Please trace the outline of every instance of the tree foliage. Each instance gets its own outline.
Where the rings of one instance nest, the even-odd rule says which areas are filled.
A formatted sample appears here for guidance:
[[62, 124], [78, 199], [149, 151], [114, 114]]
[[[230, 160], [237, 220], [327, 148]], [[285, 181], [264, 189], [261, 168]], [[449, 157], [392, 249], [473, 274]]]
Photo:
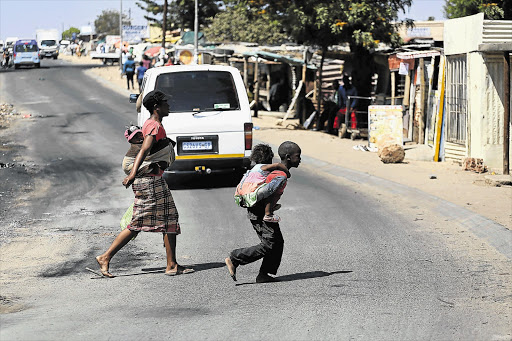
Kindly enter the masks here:
[[351, 48], [353, 69], [357, 71], [357, 75], [353, 74], [353, 81], [361, 96], [369, 95], [373, 63], [369, 52], [381, 42], [396, 46], [401, 43], [396, 24], [399, 11], [403, 11], [412, 4], [412, 0], [268, 0], [249, 0], [248, 5], [253, 8], [270, 13], [270, 17], [281, 21], [285, 31], [293, 41], [303, 44], [320, 47], [322, 52], [321, 69], [328, 48], [333, 45], [347, 43]]
[[62, 39], [64, 39], [68, 40], [72, 39], [72, 34], [75, 33], [76, 33], [77, 36], [80, 32], [80, 31], [78, 28], [74, 27], [70, 27], [70, 28], [62, 32]]
[[396, 45], [400, 40], [393, 23], [398, 17], [398, 12], [411, 5], [412, 0], [360, 0], [356, 1], [342, 0], [254, 0], [250, 2], [251, 7], [256, 7], [262, 10], [271, 11], [273, 16], [282, 19], [286, 30], [295, 41], [324, 47], [347, 42], [352, 47], [361, 47], [367, 49], [374, 47], [380, 42], [384, 42]]
[[501, 19], [510, 20], [512, 19], [512, 1], [508, 0], [494, 0], [490, 2], [486, 0], [446, 0], [444, 11], [446, 17], [450, 19], [472, 15], [483, 12], [486, 19], [490, 19], [497, 20]]
[[[101, 36], [110, 35], [120, 35], [119, 26], [119, 11], [113, 10], [104, 10], [95, 20], [94, 22], [96, 33]], [[124, 25], [131, 25], [131, 21], [123, 14], [122, 20]]]
[[213, 18], [211, 18], [211, 23], [209, 27], [204, 30], [207, 40], [218, 42], [251, 42], [261, 44], [279, 44], [286, 40], [287, 36], [283, 31], [283, 27], [279, 20], [270, 17], [268, 13], [259, 13], [255, 10], [250, 9], [248, 6], [238, 5], [228, 6], [224, 11], [220, 12]]
[[[194, 30], [195, 12], [195, 2], [191, 0], [177, 0], [173, 1], [169, 1], [167, 20], [167, 27], [171, 29], [187, 29]], [[163, 1], [145, 0], [136, 1], [137, 6], [148, 13], [144, 18], [158, 27], [162, 27], [163, 17]], [[210, 0], [198, 0], [198, 19], [200, 28], [209, 25], [209, 18], [214, 17], [219, 11], [220, 1]]]

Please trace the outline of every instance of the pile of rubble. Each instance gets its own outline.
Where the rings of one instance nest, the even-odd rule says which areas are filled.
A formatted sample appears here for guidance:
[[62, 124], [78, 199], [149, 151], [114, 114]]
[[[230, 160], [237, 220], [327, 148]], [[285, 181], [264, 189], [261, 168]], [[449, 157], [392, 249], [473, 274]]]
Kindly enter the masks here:
[[17, 115], [19, 114], [12, 104], [1, 103], [0, 106], [0, 114], [1, 116], [6, 115]]
[[0, 105], [0, 128], [4, 128], [8, 127], [12, 120], [16, 119], [21, 117], [21, 113], [20, 113], [16, 110], [12, 104], [2, 103]]
[[484, 165], [483, 159], [479, 158], [465, 158], [463, 162], [462, 168], [466, 171], [473, 171], [477, 173], [484, 173], [488, 171], [487, 166]]

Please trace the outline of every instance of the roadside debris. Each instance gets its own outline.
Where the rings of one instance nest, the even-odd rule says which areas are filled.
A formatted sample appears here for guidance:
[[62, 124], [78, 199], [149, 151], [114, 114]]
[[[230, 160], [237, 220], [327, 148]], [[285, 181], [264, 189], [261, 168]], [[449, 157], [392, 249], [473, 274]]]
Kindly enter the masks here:
[[18, 114], [17, 111], [12, 104], [3, 103], [1, 104], [0, 105], [0, 115], [14, 115]]
[[379, 149], [378, 155], [383, 163], [402, 163], [405, 157], [405, 152], [402, 146], [398, 144], [391, 144], [386, 146], [381, 149]]
[[466, 171], [473, 171], [477, 173], [484, 173], [488, 171], [487, 166], [484, 165], [483, 160], [484, 159], [476, 158], [465, 158], [463, 162], [462, 168]]
[[352, 147], [354, 150], [358, 150], [370, 152], [377, 152], [378, 150], [379, 149], [375, 147], [371, 147], [363, 144], [359, 144]]

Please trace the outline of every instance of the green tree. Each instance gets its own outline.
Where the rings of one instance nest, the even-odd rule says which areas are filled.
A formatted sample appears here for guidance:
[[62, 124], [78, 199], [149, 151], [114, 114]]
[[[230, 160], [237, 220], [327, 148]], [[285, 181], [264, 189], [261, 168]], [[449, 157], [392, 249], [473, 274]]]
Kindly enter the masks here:
[[72, 39], [72, 34], [75, 33], [76, 33], [77, 36], [80, 32], [80, 31], [78, 28], [74, 27], [70, 27], [69, 29], [62, 32], [62, 39], [64, 39], [68, 40]]
[[[187, 29], [194, 30], [195, 6], [195, 2], [191, 0], [178, 0], [174, 1], [169, 1], [167, 19], [167, 29]], [[148, 13], [144, 18], [158, 27], [162, 28], [163, 18], [163, 1], [145, 0], [136, 1], [137, 6]], [[198, 0], [198, 19], [200, 28], [209, 25], [209, 18], [214, 17], [219, 11], [220, 1], [208, 0]]]
[[352, 53], [353, 81], [361, 96], [366, 96], [370, 94], [371, 84], [371, 77], [374, 72], [373, 61], [370, 52], [381, 42], [396, 46], [402, 43], [397, 31], [397, 27], [395, 23], [398, 19], [398, 13], [411, 5], [412, 0], [359, 0], [355, 1], [343, 0], [295, 0], [291, 2], [287, 0], [251, 0], [251, 6], [264, 10], [271, 11], [272, 17], [279, 18], [290, 37], [298, 43], [319, 47], [322, 55], [320, 68], [323, 68], [323, 62], [329, 47], [336, 44], [348, 44]]
[[[120, 35], [119, 26], [119, 11], [113, 10], [105, 10], [95, 19], [94, 23], [96, 32], [99, 36], [112, 35]], [[124, 13], [122, 20], [124, 25], [131, 25], [131, 22]]]
[[225, 10], [219, 13], [212, 19], [209, 27], [203, 30], [208, 41], [223, 42], [251, 42], [261, 44], [276, 44], [281, 43], [287, 39], [287, 35], [283, 32], [283, 27], [279, 21], [271, 18], [267, 12], [259, 13], [255, 10], [251, 10], [248, 6], [238, 4], [233, 6], [227, 6]]
[[512, 1], [508, 0], [494, 0], [490, 2], [486, 0], [446, 0], [444, 8], [445, 16], [450, 19], [473, 15], [479, 13], [484, 13], [486, 19], [490, 19], [497, 20], [499, 19], [512, 20]]

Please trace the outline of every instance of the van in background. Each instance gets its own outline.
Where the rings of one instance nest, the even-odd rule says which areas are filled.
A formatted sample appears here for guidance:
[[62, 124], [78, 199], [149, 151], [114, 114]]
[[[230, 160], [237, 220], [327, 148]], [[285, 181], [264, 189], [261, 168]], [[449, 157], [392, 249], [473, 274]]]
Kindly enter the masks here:
[[7, 37], [5, 41], [5, 49], [6, 47], [11, 55], [12, 55], [13, 51], [13, 48], [14, 44], [20, 39], [17, 37]]
[[[166, 181], [171, 174], [187, 173], [204, 174], [245, 171], [250, 165], [250, 157], [252, 146], [252, 119], [246, 90], [240, 72], [234, 67], [219, 65], [178, 65], [148, 69], [145, 73], [140, 95], [130, 95], [130, 102], [135, 102], [138, 96], [144, 96], [156, 88], [169, 96], [169, 116], [163, 118], [162, 123], [169, 138], [175, 142], [175, 160], [166, 171]], [[138, 123], [141, 127], [150, 116], [150, 112], [142, 105], [138, 118]]]
[[40, 65], [40, 61], [39, 50], [36, 40], [30, 39], [23, 39], [16, 42], [13, 47], [13, 61], [15, 69], [17, 69], [23, 65], [33, 66], [39, 69]]
[[38, 44], [40, 51], [40, 59], [46, 58], [50, 58], [57, 59], [59, 54], [59, 44], [58, 44], [60, 36], [57, 29], [37, 29], [36, 32], [36, 40]]

